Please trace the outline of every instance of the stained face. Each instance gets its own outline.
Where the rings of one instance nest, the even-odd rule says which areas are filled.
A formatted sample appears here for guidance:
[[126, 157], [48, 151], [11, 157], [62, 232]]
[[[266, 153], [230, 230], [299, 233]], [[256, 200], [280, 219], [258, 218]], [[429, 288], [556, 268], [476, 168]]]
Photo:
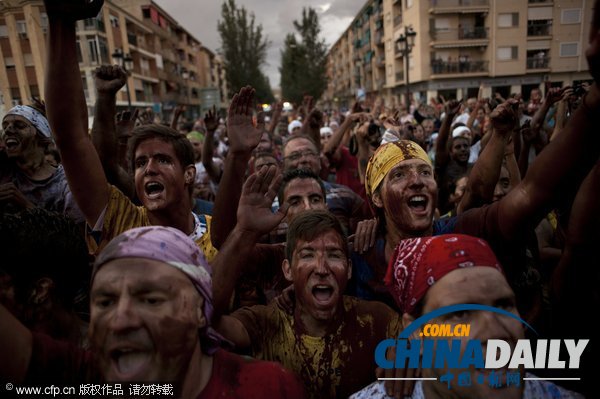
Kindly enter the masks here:
[[[178, 160], [172, 145], [159, 139], [153, 138], [140, 143], [135, 151], [135, 184], [138, 197], [146, 208], [150, 211], [160, 211], [180, 207], [182, 198], [188, 195], [188, 184], [193, 184], [195, 167], [191, 164], [185, 172], [183, 167]], [[186, 183], [185, 173], [189, 173], [188, 182]]]
[[171, 266], [159, 261], [141, 258], [121, 258], [107, 263], [98, 272], [92, 285], [90, 301], [91, 313], [89, 335], [92, 348], [97, 356], [99, 369], [107, 381], [182, 381], [188, 368], [194, 351], [199, 349], [198, 330], [206, 325], [206, 320], [202, 311], [203, 299], [185, 274]]
[[276, 166], [279, 170], [279, 166], [275, 158], [271, 156], [263, 156], [255, 159], [254, 166], [254, 170], [256, 171], [260, 170], [263, 166]]
[[468, 162], [470, 154], [470, 150], [469, 139], [464, 137], [456, 137], [453, 141], [450, 153], [451, 157], [455, 160], [460, 163], [464, 163]]
[[451, 196], [451, 202], [452, 202], [457, 205], [460, 201], [464, 195], [468, 181], [468, 177], [464, 176], [457, 180], [457, 181], [455, 185], [455, 190], [453, 194]]
[[[35, 149], [37, 145], [36, 135], [38, 130], [24, 117], [17, 115], [7, 115], [2, 122], [2, 128], [4, 131], [2, 135], [2, 140], [6, 148], [6, 152], [9, 158], [13, 158], [22, 156], [26, 153]], [[43, 149], [39, 147], [41, 151]]]
[[298, 138], [289, 142], [284, 149], [284, 171], [299, 169], [309, 169], [318, 176], [321, 168], [318, 152], [314, 144], [309, 140], [302, 138]]
[[322, 133], [321, 136], [320, 140], [322, 148], [326, 145], [331, 138], [332, 137], [332, 133]]
[[264, 132], [261, 137], [260, 141], [257, 147], [256, 146], [256, 151], [263, 152], [271, 152], [272, 150], [272, 143], [269, 134], [266, 132]]
[[327, 209], [325, 199], [321, 187], [318, 182], [311, 178], [296, 178], [298, 179], [291, 180], [285, 188], [283, 196], [285, 203], [289, 204], [288, 213], [287, 211], [286, 218], [287, 222], [289, 223], [300, 213], [306, 210], [313, 209]]
[[373, 195], [373, 201], [376, 206], [384, 209], [387, 224], [392, 222], [396, 229], [409, 235], [421, 235], [431, 229], [437, 198], [437, 185], [433, 176], [432, 167], [426, 162], [420, 159], [410, 159], [401, 162], [388, 173], [381, 184], [379, 191]]
[[[423, 313], [427, 313], [442, 307], [457, 304], [481, 304], [501, 308], [518, 316], [514, 294], [503, 275], [496, 268], [486, 267], [470, 267], [454, 270], [443, 277], [430, 288], [424, 299]], [[524, 338], [524, 332], [520, 322], [510, 317], [491, 312], [481, 311], [463, 311], [445, 315], [429, 322], [444, 324], [470, 324], [470, 332], [468, 337], [436, 338], [437, 339], [459, 339], [461, 343], [461, 359], [469, 339], [481, 340], [483, 353], [486, 353], [488, 339], [506, 340], [513, 350], [518, 340]], [[459, 398], [521, 398], [520, 388], [513, 386], [507, 388], [505, 377], [502, 383], [503, 388], [490, 388], [488, 383], [482, 384], [475, 383], [467, 387], [461, 387], [452, 382], [452, 392]], [[453, 370], [429, 368], [423, 371], [423, 377], [439, 377], [449, 371], [456, 375], [466, 370]], [[431, 397], [444, 397], [443, 393], [448, 394], [447, 384], [428, 384], [429, 388], [437, 392], [432, 392]], [[487, 382], [491, 370], [471, 368], [471, 381], [476, 381], [478, 374], [484, 374]], [[499, 374], [506, 376], [506, 369], [502, 369]]]
[[298, 240], [296, 247], [293, 252], [291, 265], [286, 259], [283, 265], [284, 276], [289, 280], [293, 282], [296, 294], [297, 302], [301, 308], [303, 317], [307, 317], [315, 321], [326, 321], [331, 319], [335, 314], [340, 302], [348, 280], [351, 276], [351, 268], [344, 249], [345, 244], [341, 237], [333, 230], [329, 230], [310, 241]]
[[195, 138], [188, 138], [188, 139], [191, 143], [193, 148], [195, 161], [198, 162], [201, 160], [202, 153], [203, 143], [202, 141]]
[[499, 200], [503, 198], [512, 188], [510, 181], [510, 175], [506, 167], [502, 166], [500, 176], [494, 190], [493, 199], [494, 202]]

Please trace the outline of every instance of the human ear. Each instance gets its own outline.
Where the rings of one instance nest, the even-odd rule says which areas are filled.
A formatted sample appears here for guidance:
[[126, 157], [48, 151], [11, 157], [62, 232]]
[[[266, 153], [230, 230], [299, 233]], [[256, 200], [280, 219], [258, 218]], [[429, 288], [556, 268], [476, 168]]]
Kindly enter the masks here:
[[291, 282], [293, 280], [292, 277], [291, 265], [289, 261], [287, 259], [284, 259], [283, 263], [282, 261], [282, 269], [285, 279]]

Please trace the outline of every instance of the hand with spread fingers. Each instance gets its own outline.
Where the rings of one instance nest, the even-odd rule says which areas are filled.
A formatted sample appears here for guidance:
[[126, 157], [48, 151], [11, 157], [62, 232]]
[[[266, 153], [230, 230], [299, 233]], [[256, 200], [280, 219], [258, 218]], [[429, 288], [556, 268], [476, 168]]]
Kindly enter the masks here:
[[255, 91], [251, 86], [247, 86], [241, 89], [239, 93], [235, 94], [232, 100], [228, 111], [227, 126], [227, 130], [229, 141], [229, 151], [234, 154], [245, 154], [250, 155], [253, 149], [259, 144], [264, 128], [264, 113], [260, 112], [257, 116], [257, 126], [253, 125], [253, 115], [255, 96]]

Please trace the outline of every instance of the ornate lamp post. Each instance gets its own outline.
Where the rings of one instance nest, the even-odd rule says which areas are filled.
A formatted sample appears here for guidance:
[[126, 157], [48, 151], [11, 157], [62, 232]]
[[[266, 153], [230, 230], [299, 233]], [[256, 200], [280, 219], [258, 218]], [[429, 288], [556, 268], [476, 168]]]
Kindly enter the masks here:
[[416, 32], [409, 26], [405, 26], [405, 31], [399, 37], [396, 41], [397, 47], [405, 61], [406, 90], [406, 102], [407, 110], [410, 106], [410, 92], [409, 69], [409, 56], [413, 49], [415, 40]]

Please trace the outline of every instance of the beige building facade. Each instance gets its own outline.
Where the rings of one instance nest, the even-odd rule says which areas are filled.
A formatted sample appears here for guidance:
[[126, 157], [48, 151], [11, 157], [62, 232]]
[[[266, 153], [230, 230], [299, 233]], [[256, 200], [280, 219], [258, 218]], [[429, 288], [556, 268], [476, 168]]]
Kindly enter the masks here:
[[[93, 73], [99, 65], [118, 64], [126, 66], [128, 73], [128, 84], [117, 94], [117, 105], [120, 110], [129, 106], [142, 109], [151, 108], [165, 119], [169, 118], [176, 105], [186, 105], [186, 116], [191, 119], [199, 117], [203, 108], [202, 92], [208, 89], [219, 92], [217, 107], [221, 108], [225, 106], [226, 93], [219, 91], [224, 84], [220, 59], [207, 49], [164, 10], [150, 0], [106, 0], [98, 17], [77, 22], [77, 48], [89, 115], [93, 115], [93, 106], [96, 100]], [[46, 35], [49, 23], [41, 0], [2, 0], [0, 6], [0, 118], [12, 105], [29, 103], [32, 97], [43, 97], [46, 47]]]
[[[484, 96], [492, 96], [496, 91], [505, 97], [513, 93], [521, 93], [527, 98], [532, 88], [544, 88], [549, 81], [553, 85], [568, 85], [591, 79], [587, 69], [585, 54], [592, 12], [593, 1], [589, 0], [368, 0], [352, 23], [331, 48], [328, 55], [329, 84], [323, 99], [330, 107], [349, 107], [358, 96], [363, 95], [371, 101], [381, 97], [389, 107], [404, 102], [408, 79], [411, 96], [421, 102], [426, 102], [441, 95], [445, 98], [464, 98], [476, 96], [480, 85], [484, 86]], [[408, 71], [405, 53], [401, 51], [398, 40], [408, 27], [416, 33], [412, 50], [408, 56]]]

